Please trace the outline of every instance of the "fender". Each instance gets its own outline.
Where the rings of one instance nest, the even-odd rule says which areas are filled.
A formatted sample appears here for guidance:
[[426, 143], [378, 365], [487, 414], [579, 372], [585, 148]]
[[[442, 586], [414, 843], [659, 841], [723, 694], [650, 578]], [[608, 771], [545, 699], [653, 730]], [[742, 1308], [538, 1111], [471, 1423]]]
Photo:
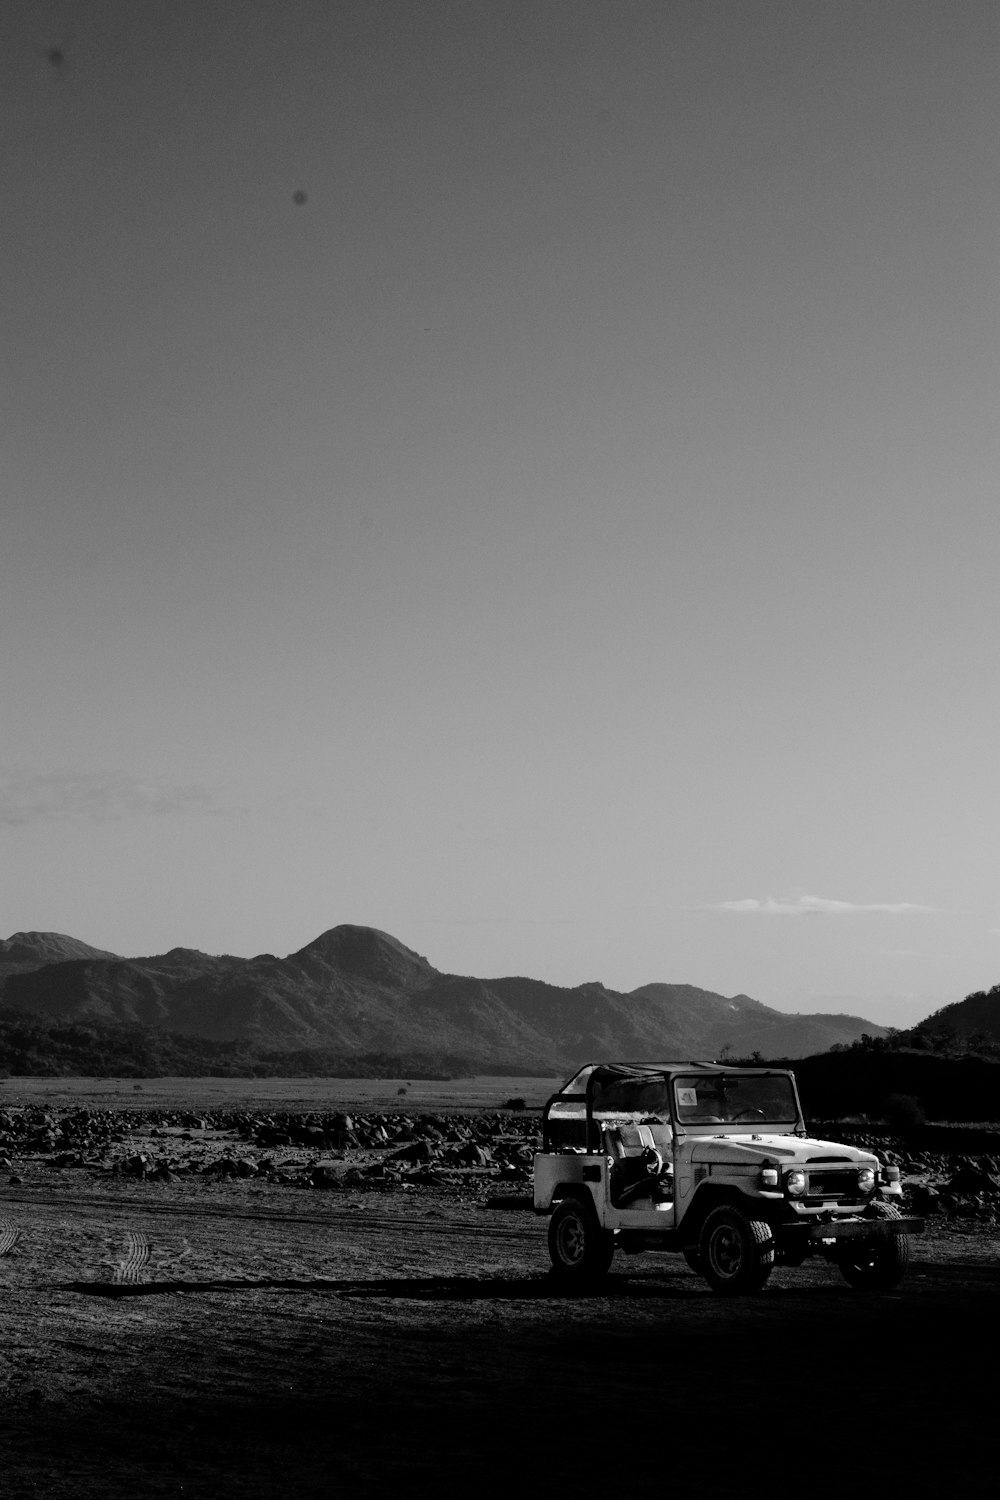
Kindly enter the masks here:
[[749, 1218], [758, 1220], [766, 1217], [762, 1212], [764, 1206], [759, 1199], [743, 1193], [731, 1185], [714, 1186], [708, 1181], [697, 1187], [678, 1230], [681, 1242], [685, 1244], [697, 1244], [704, 1221], [708, 1214], [717, 1207], [728, 1205], [739, 1209]]
[[586, 1186], [578, 1182], [564, 1182], [556, 1185], [552, 1193], [549, 1212], [553, 1210], [559, 1201], [567, 1199], [576, 1199], [588, 1205], [596, 1214], [597, 1208], [592, 1191]]

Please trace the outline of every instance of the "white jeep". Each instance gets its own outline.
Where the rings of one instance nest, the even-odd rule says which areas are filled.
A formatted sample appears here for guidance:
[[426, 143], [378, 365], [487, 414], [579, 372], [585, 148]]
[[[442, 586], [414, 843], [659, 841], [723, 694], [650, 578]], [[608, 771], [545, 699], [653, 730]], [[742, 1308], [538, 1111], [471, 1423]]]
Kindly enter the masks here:
[[566, 1282], [588, 1284], [608, 1272], [614, 1252], [676, 1251], [721, 1294], [759, 1291], [775, 1265], [799, 1266], [810, 1254], [831, 1259], [853, 1287], [886, 1291], [902, 1280], [908, 1261], [908, 1235], [924, 1230], [923, 1220], [901, 1216], [899, 1171], [865, 1151], [807, 1136], [793, 1074], [787, 1070], [680, 1063], [587, 1064], [550, 1099], [543, 1110], [542, 1149], [534, 1156], [534, 1210], [550, 1217], [548, 1241], [554, 1272]]

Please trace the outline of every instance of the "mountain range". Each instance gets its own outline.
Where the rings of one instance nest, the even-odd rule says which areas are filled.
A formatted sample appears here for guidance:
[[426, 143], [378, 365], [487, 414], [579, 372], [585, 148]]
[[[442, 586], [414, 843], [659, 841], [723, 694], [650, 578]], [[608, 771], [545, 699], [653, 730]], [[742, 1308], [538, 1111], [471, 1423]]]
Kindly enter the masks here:
[[177, 948], [157, 957], [125, 958], [58, 933], [17, 933], [0, 944], [0, 1018], [20, 1013], [44, 1022], [118, 1024], [215, 1042], [237, 1042], [256, 1053], [324, 1051], [343, 1062], [379, 1054], [399, 1059], [458, 1058], [469, 1071], [556, 1075], [594, 1058], [703, 1058], [729, 1056], [801, 1057], [851, 1043], [863, 1034], [882, 1036], [885, 1029], [854, 1015], [781, 1013], [743, 994], [728, 997], [685, 984], [652, 983], [622, 994], [594, 981], [568, 989], [525, 977], [482, 979], [443, 973], [395, 938], [370, 927], [341, 924], [285, 958], [266, 953], [248, 959]]

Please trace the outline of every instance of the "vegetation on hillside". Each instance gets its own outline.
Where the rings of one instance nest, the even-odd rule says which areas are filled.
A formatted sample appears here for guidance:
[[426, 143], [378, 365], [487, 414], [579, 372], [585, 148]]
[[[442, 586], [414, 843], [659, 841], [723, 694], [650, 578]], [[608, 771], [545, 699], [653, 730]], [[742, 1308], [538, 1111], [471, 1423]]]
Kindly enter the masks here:
[[178, 1076], [267, 1077], [380, 1077], [411, 1076], [430, 1079], [460, 1077], [480, 1071], [473, 1059], [449, 1054], [408, 1054], [404, 1057], [381, 1052], [346, 1054], [327, 1049], [266, 1050], [241, 1041], [220, 1042], [140, 1026], [106, 1022], [55, 1022], [27, 1014], [7, 1011], [0, 1015], [0, 1073], [15, 1076], [163, 1077]]

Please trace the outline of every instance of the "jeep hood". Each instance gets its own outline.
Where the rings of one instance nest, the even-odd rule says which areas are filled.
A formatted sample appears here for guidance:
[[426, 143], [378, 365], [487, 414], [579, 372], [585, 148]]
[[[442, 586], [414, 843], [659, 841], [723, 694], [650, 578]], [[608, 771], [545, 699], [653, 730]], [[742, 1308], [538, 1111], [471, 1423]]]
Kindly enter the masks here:
[[871, 1153], [837, 1143], [782, 1134], [701, 1136], [692, 1141], [691, 1159], [693, 1163], [767, 1161], [783, 1163], [837, 1161], [878, 1166], [877, 1158]]

